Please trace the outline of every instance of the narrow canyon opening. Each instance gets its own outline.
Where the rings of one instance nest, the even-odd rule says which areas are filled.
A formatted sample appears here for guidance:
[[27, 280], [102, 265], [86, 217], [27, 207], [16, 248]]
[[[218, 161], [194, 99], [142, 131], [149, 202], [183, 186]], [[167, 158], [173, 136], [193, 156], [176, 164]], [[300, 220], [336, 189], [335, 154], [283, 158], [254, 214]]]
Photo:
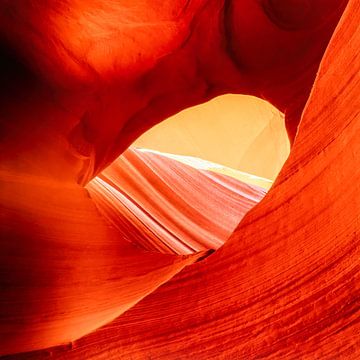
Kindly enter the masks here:
[[160, 123], [142, 135], [112, 164], [88, 184], [87, 188], [101, 213], [123, 236], [128, 241], [143, 249], [165, 253], [184, 255], [221, 247], [235, 229], [247, 212], [263, 199], [287, 158], [290, 150], [290, 146], [284, 123], [284, 115], [269, 103], [256, 97], [228, 94], [216, 98], [206, 103], [185, 110]]

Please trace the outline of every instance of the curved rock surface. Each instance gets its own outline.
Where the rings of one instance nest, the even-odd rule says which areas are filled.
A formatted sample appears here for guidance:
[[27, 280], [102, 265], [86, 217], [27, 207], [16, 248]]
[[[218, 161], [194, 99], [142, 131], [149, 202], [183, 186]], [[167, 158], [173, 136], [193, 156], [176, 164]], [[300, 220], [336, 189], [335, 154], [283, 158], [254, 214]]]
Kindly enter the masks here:
[[289, 13], [308, 11], [308, 0], [294, 1], [285, 6], [283, 2], [264, 0], [223, 1], [213, 0], [142, 1], [140, 6], [127, 1], [105, 2], [94, 0], [63, 0], [55, 2], [28, 1], [3, 1], [0, 8], [0, 50], [2, 59], [1, 76], [2, 85], [0, 102], [3, 114], [1, 118], [2, 140], [0, 149], [3, 155], [1, 166], [32, 174], [48, 176], [59, 180], [86, 183], [119, 156], [136, 138], [152, 126], [178, 111], [225, 93], [239, 93], [257, 96], [270, 102], [285, 114], [287, 127], [293, 138], [323, 53], [346, 4], [344, 0], [317, 0], [311, 5], [310, 13], [295, 21], [296, 26], [285, 30], [276, 19]]
[[[143, 150], [129, 149], [99, 176], [90, 182], [87, 187], [91, 197], [103, 215], [118, 231], [125, 238], [132, 243], [151, 251], [158, 251], [164, 253], [188, 255], [197, 252], [219, 248], [230, 236], [244, 215], [265, 196], [266, 191], [258, 186], [245, 183], [231, 177], [213, 172], [206, 169], [198, 169], [160, 154]], [[198, 161], [203, 167], [206, 162]], [[253, 177], [249, 176], [250, 182]]]
[[263, 201], [246, 216], [228, 242], [214, 254], [203, 261], [187, 268], [132, 309], [112, 323], [75, 343], [74, 350], [54, 352], [54, 358], [75, 359], [99, 359], [106, 355], [107, 359], [128, 358], [179, 359], [184, 358], [207, 359], [211, 358], [230, 359], [358, 359], [360, 352], [360, 324], [359, 320], [360, 288], [359, 254], [360, 230], [359, 166], [360, 146], [358, 135], [360, 130], [359, 61], [357, 49], [360, 42], [360, 33], [355, 31], [358, 27], [360, 6], [356, 1], [351, 1], [323, 59], [313, 90], [303, 115], [298, 134], [290, 155], [275, 184]]
[[[359, 94], [359, 2], [350, 0], [329, 45], [329, 40], [346, 4], [342, 1], [237, 1], [142, 2], [137, 6], [125, 3], [77, 0], [52, 3], [7, 1], [0, 4], [1, 66], [1, 169], [0, 353], [27, 358], [92, 359], [261, 358], [358, 358], [360, 353], [359, 292], [360, 191]], [[267, 99], [285, 113], [289, 135], [294, 138], [301, 113], [326, 46], [326, 51], [305, 108], [290, 156], [271, 190], [261, 203], [248, 213], [223, 247], [205, 259], [203, 253], [187, 256], [180, 256], [146, 252], [128, 243], [100, 213], [84, 188], [76, 183], [85, 184], [119, 155], [139, 135], [153, 125], [179, 110], [225, 92], [248, 93]], [[67, 346], [21, 355], [16, 353], [60, 345], [69, 342]], [[129, 309], [126, 313], [104, 327], [98, 328]]]

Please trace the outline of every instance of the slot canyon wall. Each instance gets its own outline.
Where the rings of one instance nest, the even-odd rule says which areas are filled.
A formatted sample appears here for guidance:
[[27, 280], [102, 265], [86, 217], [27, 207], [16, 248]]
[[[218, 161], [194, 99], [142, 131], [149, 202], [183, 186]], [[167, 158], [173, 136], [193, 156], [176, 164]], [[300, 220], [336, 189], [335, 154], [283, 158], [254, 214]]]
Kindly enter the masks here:
[[[359, 31], [360, 5], [357, 0], [342, 1], [270, 0], [258, 1], [242, 0], [142, 1], [138, 2], [87, 0], [45, 2], [16, 0], [0, 2], [0, 161], [0, 354], [6, 359], [42, 359], [50, 356], [56, 359], [298, 359], [357, 359], [360, 355], [360, 167]], [[117, 159], [136, 138], [156, 124], [181, 110], [226, 93], [253, 95], [268, 101], [285, 114], [285, 122], [292, 145], [290, 155], [271, 188], [262, 201], [246, 214], [223, 246], [216, 251], [203, 249], [186, 255], [147, 251], [132, 242], [131, 237], [139, 236], [129, 216], [121, 217], [120, 230], [101, 212], [89, 182], [97, 175], [116, 173]], [[161, 210], [164, 237], [172, 224], [166, 214], [172, 208], [155, 196], [152, 212]], [[209, 197], [209, 211], [219, 211], [214, 233], [223, 226], [227, 215], [210, 203], [210, 183], [204, 181], [204, 196]], [[172, 174], [162, 177], [171, 165], [166, 165], [158, 181], [163, 192], [179, 179]], [[173, 193], [171, 204], [181, 216], [188, 213], [182, 202], [187, 196]], [[197, 216], [194, 208], [189, 222], [182, 222], [182, 231], [190, 236]], [[195, 169], [189, 179], [189, 190], [201, 178]], [[264, 194], [257, 188], [251, 195], [262, 199]], [[140, 164], [141, 170], [152, 176], [154, 171]]]

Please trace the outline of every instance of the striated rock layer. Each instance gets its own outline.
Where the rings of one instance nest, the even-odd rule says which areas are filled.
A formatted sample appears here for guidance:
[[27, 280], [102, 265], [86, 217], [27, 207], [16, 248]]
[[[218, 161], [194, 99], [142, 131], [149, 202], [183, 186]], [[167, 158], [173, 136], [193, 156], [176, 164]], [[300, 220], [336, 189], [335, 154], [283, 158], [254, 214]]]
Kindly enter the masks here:
[[[360, 357], [359, 288], [360, 171], [359, 67], [359, 35], [360, 3], [350, 0], [329, 45], [329, 40], [345, 6], [345, 1], [171, 1], [145, 1], [138, 4], [77, 0], [70, 2], [5, 1], [0, 4], [1, 66], [1, 107], [0, 228], [1, 238], [0, 261], [0, 355], [13, 354], [13, 358], [42, 358], [50, 354], [59, 359], [71, 359], [284, 358], [356, 358]], [[101, 214], [86, 190], [82, 186], [121, 154], [134, 139], [153, 125], [181, 109], [227, 92], [252, 94], [268, 100], [284, 112], [290, 136], [294, 138], [301, 113], [326, 46], [326, 51], [297, 133], [290, 156], [274, 185], [262, 202], [247, 214], [224, 246], [206, 259], [204, 253], [182, 256], [147, 252], [132, 245]], [[64, 344], [71, 345], [22, 355], [16, 354]]]
[[[259, 186], [248, 184], [228, 176], [204, 169], [195, 168], [163, 155], [143, 150], [129, 149], [99, 176], [86, 185], [90, 195], [101, 212], [125, 239], [150, 251], [156, 251], [173, 254], [191, 254], [196, 252], [219, 248], [230, 236], [244, 215], [265, 196], [266, 191]], [[205, 162], [198, 161], [204, 166]]]
[[304, 111], [298, 134], [290, 155], [275, 184], [263, 201], [246, 216], [228, 242], [214, 254], [203, 261], [187, 268], [117, 320], [76, 342], [72, 350], [53, 352], [55, 359], [142, 359], [146, 358], [155, 359], [255, 359], [259, 358], [280, 359], [358, 359], [360, 355], [360, 219], [360, 169], [357, 165], [360, 157], [360, 142], [359, 53], [360, 33], [356, 32], [359, 21], [360, 4], [351, 0], [323, 59], [310, 99]]

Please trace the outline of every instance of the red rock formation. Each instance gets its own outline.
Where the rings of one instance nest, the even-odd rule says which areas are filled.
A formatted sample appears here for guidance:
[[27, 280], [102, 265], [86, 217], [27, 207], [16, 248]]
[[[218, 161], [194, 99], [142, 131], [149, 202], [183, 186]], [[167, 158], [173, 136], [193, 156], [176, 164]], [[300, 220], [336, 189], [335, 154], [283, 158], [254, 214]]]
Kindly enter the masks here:
[[[237, 1], [202, 0], [184, 1], [143, 1], [140, 5], [129, 5], [127, 1], [107, 2], [96, 0], [63, 0], [58, 2], [8, 1], [2, 2], [0, 16], [1, 54], [3, 58], [1, 107], [4, 113], [1, 124], [5, 138], [1, 147], [5, 160], [2, 165], [61, 179], [78, 179], [84, 183], [111, 162], [137, 137], [148, 128], [179, 110], [207, 100], [217, 95], [230, 92], [250, 94], [269, 100], [287, 115], [287, 127], [293, 136], [322, 55], [346, 2], [342, 0], [318, 0], [309, 8], [308, 1], [291, 1], [291, 7], [284, 6], [284, 2], [266, 0], [257, 2], [251, 0]], [[289, 15], [290, 24], [282, 24]]]
[[[0, 350], [4, 354], [35, 350], [77, 339], [118, 316], [149, 294], [153, 293], [114, 322], [75, 342], [74, 349], [51, 350], [61, 359], [174, 358], [358, 358], [360, 353], [359, 300], [359, 178], [359, 62], [357, 51], [360, 41], [358, 29], [360, 6], [356, 0], [350, 1], [322, 62], [291, 153], [274, 186], [261, 203], [245, 217], [228, 242], [212, 256], [187, 268], [162, 287], [158, 287], [203, 254], [184, 257], [143, 252], [124, 241], [99, 213], [89, 195], [75, 180], [85, 183], [123, 151], [129, 143], [153, 124], [181, 109], [224, 92], [250, 93], [269, 100], [286, 114], [289, 131], [293, 136], [321, 58], [345, 5], [342, 1], [262, 1], [223, 2], [218, 1], [164, 2], [145, 2], [133, 7], [119, 3], [77, 0], [70, 3], [4, 2], [0, 5], [1, 54], [6, 60], [1, 72], [3, 86], [1, 96], [1, 247]], [[40, 358], [48, 353], [43, 351], [25, 356]]]
[[248, 184], [224, 175], [207, 170], [194, 168], [172, 159], [155, 153], [133, 149], [129, 149], [98, 177], [88, 184], [87, 188], [91, 197], [105, 218], [118, 230], [121, 235], [129, 241], [151, 251], [174, 254], [191, 254], [196, 252], [219, 248], [230, 236], [244, 215], [265, 196], [266, 190], [257, 186]]

